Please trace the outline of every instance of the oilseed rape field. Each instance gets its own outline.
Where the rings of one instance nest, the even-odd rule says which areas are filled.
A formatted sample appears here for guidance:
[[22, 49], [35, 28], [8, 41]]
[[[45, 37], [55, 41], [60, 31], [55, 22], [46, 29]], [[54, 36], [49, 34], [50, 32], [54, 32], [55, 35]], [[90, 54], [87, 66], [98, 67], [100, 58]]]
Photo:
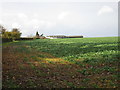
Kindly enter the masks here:
[[98, 37], [96, 38], [75, 38], [53, 39], [38, 39], [34, 40], [16, 41], [7, 43], [3, 43], [2, 48], [2, 60], [3, 78], [2, 82], [3, 88], [118, 88], [119, 76], [118, 72], [120, 71], [118, 68], [118, 64], [120, 63], [119, 59], [119, 41], [118, 37]]

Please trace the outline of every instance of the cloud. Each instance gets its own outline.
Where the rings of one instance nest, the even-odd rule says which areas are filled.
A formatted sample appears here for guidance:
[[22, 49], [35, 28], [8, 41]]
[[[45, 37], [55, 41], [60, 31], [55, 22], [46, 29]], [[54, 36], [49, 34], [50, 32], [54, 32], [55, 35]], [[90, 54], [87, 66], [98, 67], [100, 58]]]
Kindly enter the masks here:
[[23, 13], [18, 13], [17, 15], [18, 17], [23, 19], [27, 18], [27, 15]]
[[0, 24], [3, 24], [3, 22], [4, 21], [0, 20]]
[[35, 14], [34, 12], [33, 17], [39, 17], [39, 16], [36, 12]]
[[15, 23], [12, 23], [12, 28], [20, 28], [20, 24], [16, 23], [18, 22], [13, 22]]
[[48, 21], [36, 19], [31, 19], [33, 20], [29, 21], [30, 22], [26, 25], [31, 26], [35, 29], [40, 29], [43, 28], [41, 29], [45, 28], [43, 29], [47, 28], [51, 28], [55, 26], [57, 24], [54, 22]]
[[106, 13], [112, 13], [113, 12], [113, 8], [112, 8], [108, 6], [104, 6], [98, 11], [97, 15], [99, 16]]
[[47, 24], [47, 28], [51, 28], [55, 26], [56, 26], [56, 22], [51, 22], [47, 21], [46, 24]]
[[65, 18], [68, 14], [68, 12], [63, 12], [58, 15], [58, 20], [61, 20]]

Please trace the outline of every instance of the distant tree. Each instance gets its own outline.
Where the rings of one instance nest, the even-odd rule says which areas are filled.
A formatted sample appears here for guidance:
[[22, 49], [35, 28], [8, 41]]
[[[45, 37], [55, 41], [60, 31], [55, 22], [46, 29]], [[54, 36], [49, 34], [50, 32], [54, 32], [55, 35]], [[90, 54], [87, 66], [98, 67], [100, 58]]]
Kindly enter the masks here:
[[36, 33], [36, 36], [39, 36], [38, 30]]
[[13, 27], [12, 32], [20, 32], [18, 28], [14, 28]]
[[1, 24], [0, 26], [0, 36], [2, 36], [2, 38], [12, 38], [13, 40], [18, 39], [20, 38], [21, 34], [19, 30], [20, 29], [14, 28], [13, 28], [11, 32], [6, 30]]
[[21, 34], [18, 28], [13, 28], [11, 33], [11, 37], [13, 40], [18, 39], [20, 38]]
[[0, 27], [0, 36], [4, 37], [4, 35], [6, 31], [6, 30], [1, 24]]
[[9, 38], [7, 39], [12, 38], [12, 33], [7, 31], [3, 34], [2, 38]]
[[43, 34], [39, 35], [42, 36], [43, 36]]
[[37, 30], [36, 34], [36, 38], [39, 38], [39, 34]]

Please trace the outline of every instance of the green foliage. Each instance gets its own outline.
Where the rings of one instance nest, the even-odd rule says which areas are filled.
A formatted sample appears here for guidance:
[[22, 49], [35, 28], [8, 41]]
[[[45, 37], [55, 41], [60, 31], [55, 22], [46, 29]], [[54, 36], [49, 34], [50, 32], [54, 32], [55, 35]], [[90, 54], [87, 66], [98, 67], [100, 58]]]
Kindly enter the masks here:
[[11, 88], [20, 88], [20, 86], [16, 84], [13, 80], [9, 80], [5, 83], [9, 86], [6, 87]]
[[38, 70], [36, 72], [38, 76], [47, 76], [47, 74]]
[[[28, 48], [39, 50], [37, 51], [46, 52], [52, 54], [54, 56], [59, 57], [68, 61], [73, 62], [79, 65], [81, 65], [81, 61], [85, 62], [83, 63], [88, 63], [92, 65], [96, 65], [99, 62], [111, 62], [118, 61], [117, 57], [118, 58], [119, 57], [118, 52], [119, 54], [118, 47], [118, 38], [116, 37], [104, 37], [102, 38], [77, 38], [71, 39], [73, 38], [67, 39], [44, 39], [29, 41], [25, 41], [16, 43], [14, 44], [23, 45], [25, 44], [30, 47]], [[25, 52], [25, 47], [24, 50]]]
[[3, 35], [6, 31], [6, 30], [1, 24], [0, 26], [0, 37], [2, 33]]
[[28, 61], [30, 60], [26, 57], [24, 57], [24, 61]]
[[34, 87], [35, 89], [36, 85], [30, 78], [27, 82], [27, 86], [30, 86], [28, 87], [33, 88]]
[[20, 31], [16, 28], [13, 28], [12, 32], [11, 33], [11, 37], [13, 40], [18, 39], [19, 39], [21, 35]]
[[21, 34], [19, 30], [20, 29], [14, 28], [13, 27], [12, 31], [7, 31], [4, 27], [0, 25], [0, 31], [3, 39], [4, 38], [11, 39], [12, 37], [13, 40], [18, 39], [20, 38]]
[[79, 70], [77, 71], [84, 75], [89, 75], [89, 72], [88, 74], [87, 69], [82, 69], [84, 70]]
[[32, 69], [36, 69], [36, 67], [32, 64], [30, 64], [30, 65]]
[[[78, 64], [75, 66], [80, 66], [80, 68], [78, 71], [76, 67], [76, 69], [75, 73], [82, 76], [80, 83], [81, 83], [81, 86], [77, 86], [74, 82], [70, 82], [66, 80], [65, 84], [69, 87], [76, 88], [74, 87], [79, 87], [83, 88], [88, 87], [92, 87], [96, 88], [103, 87], [117, 87], [117, 81], [119, 76], [117, 74], [118, 70], [118, 66], [117, 66], [120, 61], [119, 60], [119, 55], [118, 44], [119, 42], [117, 37], [105, 37], [101, 38], [77, 38], [71, 39], [73, 38], [59, 39], [42, 39], [29, 41], [25, 41], [13, 43], [11, 43], [11, 45], [15, 46], [22, 46], [18, 48], [15, 49], [19, 52], [25, 53], [29, 53], [33, 50], [35, 50], [35, 52], [41, 52], [48, 53], [53, 56], [59, 58], [61, 58], [74, 64]], [[35, 57], [33, 54], [33, 56], [29, 58], [36, 60], [38, 59], [36, 57], [45, 58], [47, 57], [43, 55], [38, 53]], [[46, 76], [45, 73], [40, 72], [42, 71], [37, 71], [37, 76], [41, 76], [42, 77]], [[41, 67], [47, 68], [47, 64], [46, 64], [43, 62], [41, 62]], [[31, 64], [31, 68], [35, 71], [37, 67]], [[47, 79], [45, 83], [49, 83]], [[30, 48], [22, 47], [25, 46], [29, 47]], [[49, 63], [54, 63], [51, 61], [49, 61]], [[25, 62], [26, 61], [28, 60], [24, 58]], [[55, 75], [58, 75], [56, 72]], [[68, 66], [69, 67], [70, 67], [69, 63]], [[59, 67], [56, 68], [59, 69]]]

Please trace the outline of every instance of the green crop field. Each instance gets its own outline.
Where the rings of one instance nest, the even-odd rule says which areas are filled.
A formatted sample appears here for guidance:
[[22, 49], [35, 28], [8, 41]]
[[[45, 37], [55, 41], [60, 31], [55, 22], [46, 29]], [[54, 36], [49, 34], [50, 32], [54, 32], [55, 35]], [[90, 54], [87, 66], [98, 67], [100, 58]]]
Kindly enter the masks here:
[[3, 46], [3, 88], [22, 88], [20, 87], [27, 88], [79, 88], [117, 88], [119, 79], [117, 78], [119, 77], [118, 73], [119, 55], [118, 44], [119, 42], [117, 37], [100, 37], [98, 38], [77, 38], [55, 39], [41, 39], [21, 41], [17, 41], [10, 43], [4, 43]]

